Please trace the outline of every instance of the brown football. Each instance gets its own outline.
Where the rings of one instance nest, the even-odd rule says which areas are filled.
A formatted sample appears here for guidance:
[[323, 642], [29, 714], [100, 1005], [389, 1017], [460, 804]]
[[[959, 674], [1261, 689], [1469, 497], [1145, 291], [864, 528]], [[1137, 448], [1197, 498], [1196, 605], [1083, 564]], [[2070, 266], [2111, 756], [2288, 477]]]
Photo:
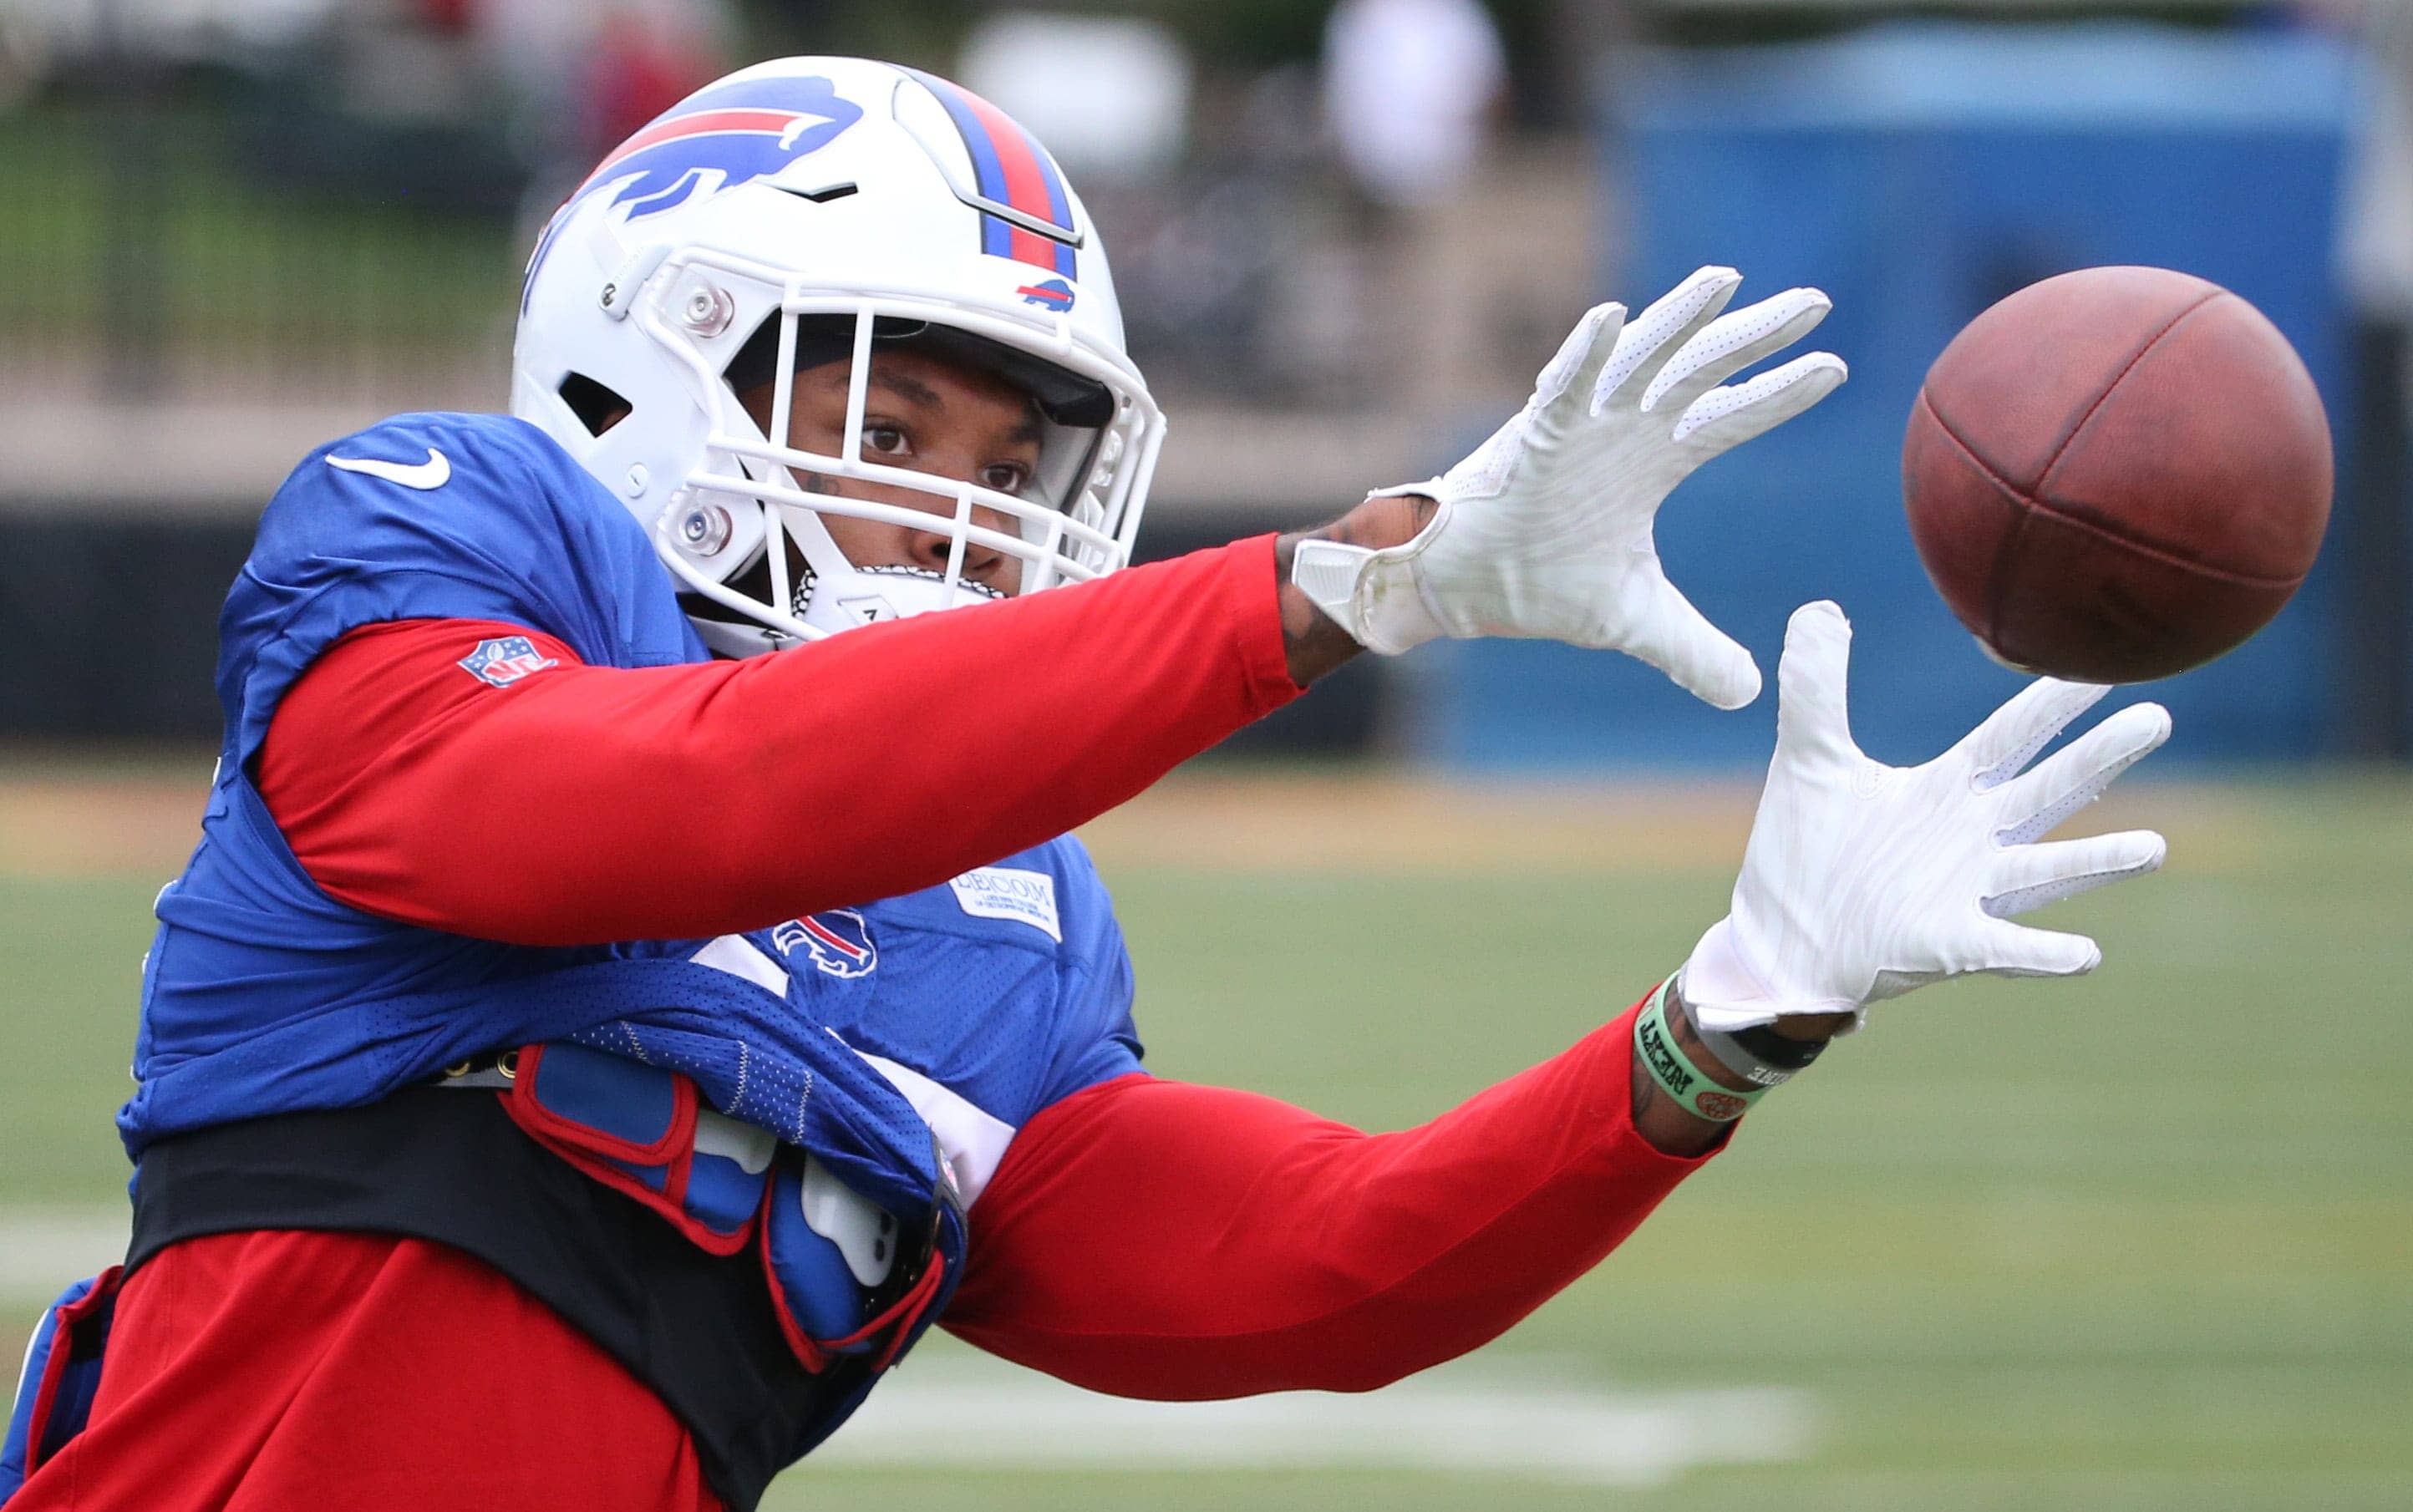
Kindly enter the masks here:
[[1970, 322], [1933, 363], [1912, 410], [1902, 460], [1908, 521], [1922, 562], [1956, 616], [1999, 659], [2018, 668], [2091, 682], [2138, 682], [2177, 674], [2230, 651], [2275, 616], [2313, 566], [2330, 513], [2333, 456], [2324, 409], [2307, 370], [2283, 334], [2245, 300], [2200, 278], [2159, 268], [2103, 266], [2051, 277], [2009, 296]]

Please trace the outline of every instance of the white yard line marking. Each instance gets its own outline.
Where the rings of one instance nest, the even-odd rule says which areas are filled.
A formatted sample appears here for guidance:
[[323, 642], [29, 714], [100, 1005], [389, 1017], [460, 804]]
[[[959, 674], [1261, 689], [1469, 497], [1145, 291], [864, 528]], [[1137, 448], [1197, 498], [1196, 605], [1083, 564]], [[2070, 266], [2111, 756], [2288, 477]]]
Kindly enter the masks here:
[[1614, 1486], [1651, 1486], [1698, 1465], [1775, 1462], [1802, 1458], [1811, 1446], [1814, 1416], [1807, 1394], [1784, 1387], [1747, 1387], [1648, 1392], [1448, 1370], [1364, 1396], [1303, 1392], [1217, 1403], [1137, 1402], [1091, 1393], [996, 1362], [952, 1359], [908, 1363], [808, 1463], [902, 1469], [971, 1465], [1036, 1470], [1157, 1470], [1369, 1469], [1451, 1471]]
[[[0, 1298], [32, 1298], [36, 1309], [72, 1283], [123, 1259], [126, 1248], [131, 1214], [124, 1208], [0, 1206]], [[0, 1327], [31, 1321], [27, 1318], [0, 1320]]]

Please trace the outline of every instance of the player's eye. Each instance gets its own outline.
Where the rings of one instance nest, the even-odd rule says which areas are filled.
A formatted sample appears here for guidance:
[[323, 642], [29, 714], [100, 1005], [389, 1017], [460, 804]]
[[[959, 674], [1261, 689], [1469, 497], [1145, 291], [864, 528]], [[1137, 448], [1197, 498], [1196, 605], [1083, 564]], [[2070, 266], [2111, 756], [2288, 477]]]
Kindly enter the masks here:
[[884, 456], [902, 456], [910, 454], [910, 449], [909, 438], [899, 426], [871, 421], [865, 425], [863, 433], [864, 447], [866, 451]]
[[1030, 481], [1030, 468], [1022, 463], [994, 463], [983, 467], [975, 481], [983, 487], [1008, 494], [1020, 494]]

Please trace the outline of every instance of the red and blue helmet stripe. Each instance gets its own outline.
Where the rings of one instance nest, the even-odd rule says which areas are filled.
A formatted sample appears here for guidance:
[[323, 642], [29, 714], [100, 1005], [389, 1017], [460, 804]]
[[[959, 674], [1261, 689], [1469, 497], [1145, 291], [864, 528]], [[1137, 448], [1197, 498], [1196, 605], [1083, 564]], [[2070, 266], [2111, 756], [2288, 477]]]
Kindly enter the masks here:
[[819, 76], [774, 76], [715, 85], [695, 93], [634, 134], [607, 156], [572, 196], [573, 200], [607, 183], [628, 179], [613, 202], [630, 205], [630, 218], [652, 215], [684, 202], [701, 184], [704, 171], [718, 170], [718, 189], [728, 189], [779, 171], [792, 162], [821, 148], [862, 119], [862, 107], [836, 95], [832, 80]]
[[778, 75], [718, 83], [687, 97], [609, 153], [555, 214], [530, 257], [521, 307], [525, 315], [536, 274], [577, 204], [604, 186], [620, 185], [611, 203], [625, 206], [631, 220], [674, 209], [702, 191], [713, 194], [777, 174], [791, 163], [823, 147], [864, 118], [861, 106], [840, 96], [827, 77]]
[[917, 70], [907, 70], [940, 100], [960, 134], [973, 163], [978, 195], [1062, 232], [1059, 240], [989, 213], [982, 215], [983, 250], [1078, 279], [1075, 232], [1063, 178], [1043, 145], [995, 105], [952, 82]]

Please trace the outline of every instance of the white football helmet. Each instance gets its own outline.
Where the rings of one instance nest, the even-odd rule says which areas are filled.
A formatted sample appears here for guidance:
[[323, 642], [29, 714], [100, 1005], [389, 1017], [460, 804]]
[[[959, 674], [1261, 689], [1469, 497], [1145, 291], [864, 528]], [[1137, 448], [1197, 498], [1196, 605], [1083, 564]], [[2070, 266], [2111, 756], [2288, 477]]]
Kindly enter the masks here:
[[[859, 58], [799, 57], [752, 66], [695, 93], [616, 148], [554, 216], [529, 260], [514, 357], [512, 411], [550, 434], [644, 523], [689, 601], [700, 634], [719, 653], [745, 656], [857, 625], [997, 596], [963, 571], [968, 546], [1017, 558], [1023, 593], [1095, 576], [1127, 563], [1165, 423], [1124, 350], [1122, 323], [1103, 250], [1086, 212], [1044, 148], [995, 107], [941, 79]], [[1033, 481], [1015, 495], [866, 459], [861, 435], [871, 351], [889, 343], [914, 345], [999, 376], [1033, 398], [1044, 422]], [[794, 373], [839, 359], [851, 362], [845, 443], [836, 455], [789, 446]], [[950, 541], [944, 570], [851, 563], [820, 521], [837, 513], [932, 532]], [[940, 501], [943, 514], [811, 490], [817, 476], [919, 491]], [[757, 424], [738, 394], [773, 383], [769, 425]], [[1004, 516], [1012, 533], [981, 525], [974, 509]]]

